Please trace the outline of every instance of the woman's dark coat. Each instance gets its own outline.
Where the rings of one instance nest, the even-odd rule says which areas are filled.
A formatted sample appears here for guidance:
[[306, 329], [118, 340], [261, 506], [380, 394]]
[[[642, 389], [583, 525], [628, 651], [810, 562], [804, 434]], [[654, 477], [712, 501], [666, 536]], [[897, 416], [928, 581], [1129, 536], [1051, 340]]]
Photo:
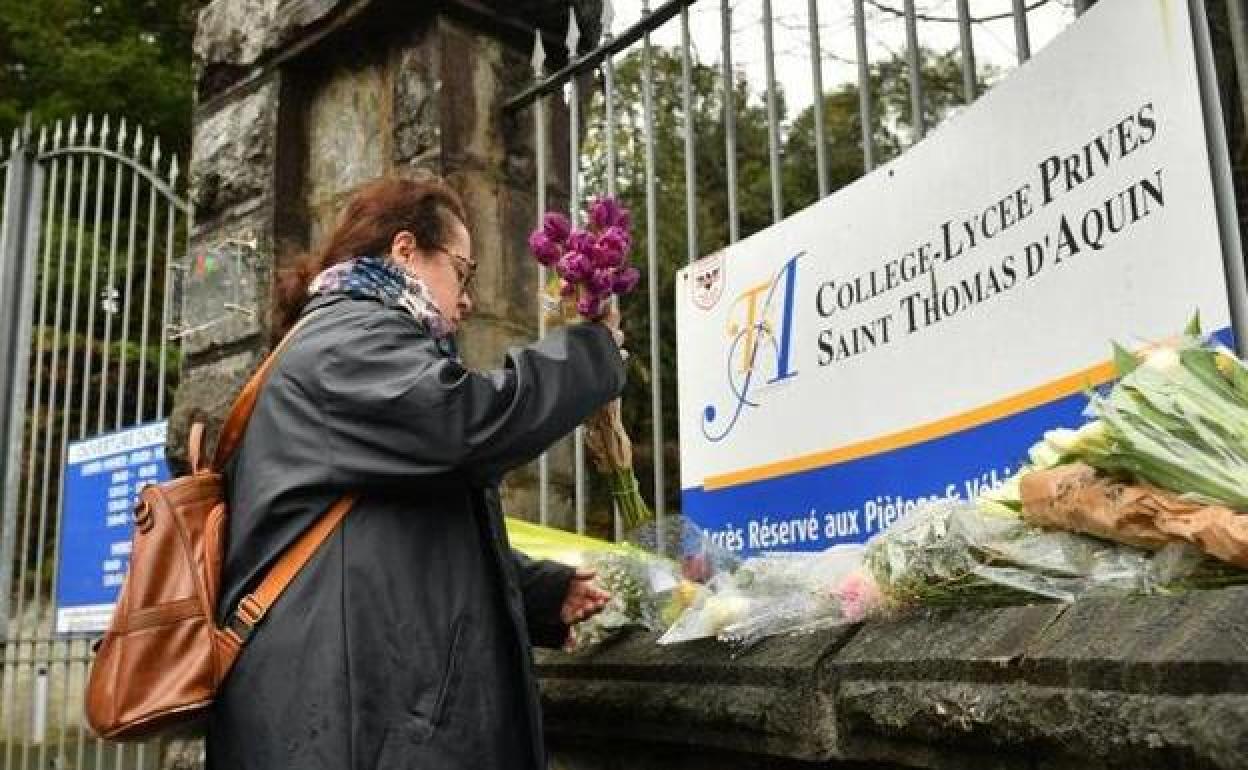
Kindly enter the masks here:
[[596, 323], [570, 327], [510, 353], [502, 370], [468, 372], [404, 312], [370, 300], [330, 297], [315, 298], [306, 311], [315, 313], [282, 355], [257, 404], [229, 477], [230, 525], [220, 611], [221, 621], [285, 548], [344, 492], [358, 491], [361, 499], [258, 626], [227, 680], [209, 725], [208, 756], [212, 770], [527, 770], [545, 767], [539, 705], [530, 644], [558, 646], [567, 633], [558, 616], [572, 570], [550, 562], [530, 562], [509, 549], [496, 484], [502, 473], [531, 460], [623, 389], [624, 364], [609, 331]]

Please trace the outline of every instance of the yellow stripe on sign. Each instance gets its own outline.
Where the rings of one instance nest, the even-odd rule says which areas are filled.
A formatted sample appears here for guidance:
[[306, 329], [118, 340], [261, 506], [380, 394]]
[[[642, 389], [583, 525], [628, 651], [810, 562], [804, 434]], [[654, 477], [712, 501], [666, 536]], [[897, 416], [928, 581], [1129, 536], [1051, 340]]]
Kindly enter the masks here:
[[795, 473], [824, 467], [910, 446], [982, 425], [1059, 399], [1112, 380], [1117, 374], [1112, 362], [1104, 362], [1054, 381], [975, 409], [912, 428], [837, 448], [706, 478], [702, 487], [707, 491], [789, 475]]

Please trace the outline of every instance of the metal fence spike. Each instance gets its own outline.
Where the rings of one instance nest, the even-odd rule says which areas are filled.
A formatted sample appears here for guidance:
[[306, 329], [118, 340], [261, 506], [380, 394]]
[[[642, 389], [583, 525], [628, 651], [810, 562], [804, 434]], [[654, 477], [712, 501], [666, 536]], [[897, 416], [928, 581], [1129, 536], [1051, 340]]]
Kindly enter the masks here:
[[612, 0], [603, 0], [602, 4], [601, 23], [601, 29], [603, 36], [609, 39], [613, 36], [611, 31], [614, 18], [614, 8]]
[[569, 18], [565, 43], [568, 53], [570, 59], [576, 57], [581, 35], [577, 21], [574, 7], [569, 6]]
[[120, 152], [124, 152], [127, 138], [127, 127], [126, 120], [123, 116], [120, 121], [119, 131], [117, 138], [117, 150]]
[[161, 156], [160, 143], [159, 136], [154, 139], [151, 155], [151, 159], [150, 163], [153, 168], [154, 169], [158, 167]]
[[61, 144], [63, 129], [62, 121], [58, 119], [54, 130], [53, 139], [53, 149], [59, 149]]
[[72, 146], [77, 142], [78, 130], [77, 115], [71, 117], [67, 140], [67, 144]]
[[99, 142], [100, 147], [105, 147], [109, 133], [110, 125], [110, 119], [108, 114], [105, 114], [101, 123]]
[[543, 44], [540, 29], [535, 32], [535, 42], [531, 62], [533, 69], [535, 75], [540, 77], [543, 71], [546, 55]]
[[173, 187], [179, 175], [179, 170], [178, 157], [175, 153], [171, 158], [171, 162], [168, 179], [170, 187]]
[[142, 126], [141, 125], [136, 128], [132, 156], [138, 158], [141, 154], [144, 143]]
[[815, 159], [818, 192], [820, 199], [828, 194], [828, 182], [826, 152], [824, 96], [822, 76], [822, 60], [818, 6], [818, 0], [808, 0], [808, 21], [810, 52], [812, 71], [811, 83], [812, 87], [812, 104], [818, 106], [813, 110], [815, 142]]
[[40, 127], [40, 131], [37, 148], [39, 153], [41, 154], [45, 151], [47, 144], [48, 132], [46, 124]]
[[9, 143], [11, 155], [16, 155], [20, 147], [20, 129], [15, 129], [12, 135]]
[[777, 81], [775, 67], [774, 18], [771, 0], [762, 0], [762, 23], [764, 43], [765, 82], [766, 86], [765, 96], [768, 128], [769, 165], [772, 199], [772, 222], [779, 222], [783, 217], [783, 195], [782, 168], [780, 156], [780, 110], [777, 91]]
[[24, 116], [20, 129], [21, 139], [21, 145], [24, 147], [29, 147], [33, 136], [33, 116], [31, 112], [27, 111]]
[[84, 130], [83, 143], [89, 145], [92, 143], [95, 129], [94, 116], [89, 113], [86, 122]]

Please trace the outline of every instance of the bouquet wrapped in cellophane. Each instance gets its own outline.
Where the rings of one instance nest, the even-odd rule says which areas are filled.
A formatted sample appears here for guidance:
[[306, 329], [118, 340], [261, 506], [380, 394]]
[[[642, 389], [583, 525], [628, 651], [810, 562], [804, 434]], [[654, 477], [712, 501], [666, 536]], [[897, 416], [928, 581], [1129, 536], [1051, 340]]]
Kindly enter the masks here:
[[702, 638], [714, 637], [744, 649], [769, 636], [809, 632], [833, 626], [860, 621], [875, 605], [874, 586], [865, 580], [862, 571], [862, 545], [833, 546], [823, 552], [766, 553], [746, 559], [730, 571], [717, 572], [695, 597], [693, 603], [658, 640], [659, 644], [672, 644]]
[[693, 600], [700, 588], [682, 574], [682, 567], [674, 561], [628, 543], [612, 543], [509, 517], [505, 522], [512, 547], [532, 558], [553, 560], [570, 566], [596, 570], [598, 583], [611, 594], [611, 599], [601, 613], [577, 625], [574, 630], [577, 649], [600, 643], [619, 631], [630, 628], [639, 628], [655, 631], [664, 630]]
[[921, 505], [899, 522], [862, 545], [838, 545], [816, 553], [764, 553], [748, 558], [731, 571], [717, 572], [658, 641], [663, 645], [710, 637], [743, 650], [770, 636], [808, 633], [917, 608], [991, 607], [1056, 601], [1070, 602], [1083, 597], [1164, 593], [1248, 582], [1248, 573], [1209, 559], [1189, 543], [1169, 543], [1156, 552], [1069, 531], [1044, 529], [1027, 522], [1015, 513], [975, 501], [949, 500]]
[[[632, 293], [641, 274], [627, 262], [632, 245], [630, 212], [612, 198], [597, 198], [590, 204], [585, 228], [576, 228], [564, 214], [550, 212], [545, 215], [541, 226], [530, 235], [529, 247], [536, 260], [550, 271], [539, 298], [547, 325], [555, 326], [586, 320], [599, 320], [606, 314], [617, 297]], [[633, 469], [632, 443], [622, 422], [620, 401], [616, 399], [594, 414], [585, 423], [586, 441], [597, 468], [607, 479], [612, 496], [627, 528], [635, 528], [652, 516], [642, 497]]]

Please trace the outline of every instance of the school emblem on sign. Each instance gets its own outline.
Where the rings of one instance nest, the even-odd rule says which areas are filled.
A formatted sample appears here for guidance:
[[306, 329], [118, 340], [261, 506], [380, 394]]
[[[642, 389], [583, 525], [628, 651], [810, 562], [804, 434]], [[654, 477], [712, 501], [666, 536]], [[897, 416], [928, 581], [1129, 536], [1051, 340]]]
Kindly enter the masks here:
[[692, 298], [695, 306], [703, 310], [708, 310], [714, 307], [723, 295], [725, 280], [724, 268], [722, 254], [716, 253], [700, 260], [692, 265], [691, 276]]

